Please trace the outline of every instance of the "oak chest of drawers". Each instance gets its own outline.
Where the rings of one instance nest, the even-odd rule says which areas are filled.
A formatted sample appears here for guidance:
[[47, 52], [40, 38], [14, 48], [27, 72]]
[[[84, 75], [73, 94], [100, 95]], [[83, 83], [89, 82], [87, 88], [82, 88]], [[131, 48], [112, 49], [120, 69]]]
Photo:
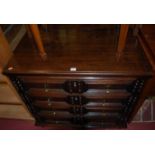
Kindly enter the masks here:
[[[64, 32], [69, 30], [63, 29], [58, 29], [57, 31], [61, 30], [59, 35], [54, 34], [61, 39], [56, 42], [45, 44], [46, 50], [48, 54], [48, 59], [43, 62], [36, 52], [36, 48], [32, 44], [26, 36], [17, 48], [15, 54], [9, 62], [5, 69], [4, 73], [8, 75], [30, 111], [36, 119], [36, 125], [49, 126], [56, 126], [58, 130], [62, 128], [81, 129], [120, 128], [125, 128], [138, 102], [147, 80], [151, 75], [151, 69], [143, 54], [143, 50], [138, 43], [135, 47], [135, 39], [130, 38], [127, 44], [126, 51], [121, 62], [117, 62], [114, 51], [114, 35], [110, 35], [103, 30], [101, 34], [96, 30], [89, 29], [82, 30], [75, 34], [74, 33], [74, 26], [69, 29], [73, 33], [68, 34], [68, 38], [64, 38]], [[83, 42], [79, 39], [75, 39], [75, 36], [83, 38]]]
[[36, 118], [37, 124], [43, 125], [48, 124], [68, 125], [72, 127], [81, 128], [97, 128], [126, 127], [127, 121], [131, 111], [138, 99], [140, 93], [144, 85], [145, 77], [105, 77], [79, 76], [74, 77], [58, 76], [16, 76], [10, 77], [12, 81], [17, 88], [20, 93], [28, 106], [30, 110]]

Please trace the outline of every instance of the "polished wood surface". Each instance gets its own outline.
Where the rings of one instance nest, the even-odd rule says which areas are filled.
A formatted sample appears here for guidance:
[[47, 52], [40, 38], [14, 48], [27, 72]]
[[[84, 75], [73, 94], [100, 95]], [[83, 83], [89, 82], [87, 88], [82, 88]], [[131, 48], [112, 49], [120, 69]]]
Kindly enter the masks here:
[[[120, 61], [118, 62], [116, 57], [117, 45], [117, 39], [118, 33], [112, 24], [109, 28], [99, 26], [99, 27], [91, 25], [92, 26], [82, 25], [83, 26], [78, 25], [78, 27], [73, 25], [57, 25], [51, 26], [47, 25], [49, 26], [48, 34], [42, 31], [42, 37], [45, 48], [47, 52], [47, 60], [43, 61], [38, 55], [37, 50], [33, 45], [29, 38], [26, 35], [20, 44], [16, 49], [16, 53], [12, 58], [7, 67], [13, 67], [12, 71], [6, 68], [5, 72], [11, 73], [38, 74], [57, 74], [61, 73], [61, 76], [63, 73], [74, 74], [80, 73], [83, 74], [88, 74], [117, 75], [135, 75], [150, 74], [151, 72], [150, 66], [143, 54], [143, 50], [139, 44], [135, 44], [136, 39], [130, 34], [127, 40], [125, 49]], [[76, 72], [71, 72], [72, 67], [74, 70], [76, 67]], [[46, 39], [50, 36], [51, 38], [50, 40]]]

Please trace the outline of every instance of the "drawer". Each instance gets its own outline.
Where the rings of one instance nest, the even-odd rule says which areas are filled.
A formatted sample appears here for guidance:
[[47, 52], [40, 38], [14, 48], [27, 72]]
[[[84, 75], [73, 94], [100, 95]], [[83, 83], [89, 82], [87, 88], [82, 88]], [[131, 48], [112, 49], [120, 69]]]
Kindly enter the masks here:
[[61, 78], [59, 77], [55, 78], [43, 76], [38, 76], [40, 77], [34, 76], [19, 76], [19, 78], [24, 84], [27, 89], [32, 88], [42, 88], [46, 90], [47, 91], [50, 89], [63, 89], [68, 92], [71, 93], [82, 93], [88, 90], [89, 89], [128, 89], [128, 87], [132, 85], [136, 80], [136, 78], [124, 77], [120, 77], [96, 78], [91, 79], [91, 77], [81, 78], [75, 79], [67, 77]]
[[85, 118], [88, 122], [95, 121], [96, 122], [101, 121], [105, 121], [106, 123], [106, 121], [110, 122], [113, 121], [111, 122], [116, 121], [118, 121], [120, 118], [120, 113], [116, 112], [111, 113], [113, 112], [90, 112], [84, 115], [84, 120]]
[[50, 119], [54, 121], [68, 121], [72, 118], [72, 114], [68, 112], [56, 111], [42, 111], [37, 113], [39, 114], [38, 115], [45, 119]]
[[[125, 90], [121, 89], [119, 90], [109, 89], [108, 91], [106, 90], [101, 90], [91, 89], [81, 95], [85, 96], [84, 97], [91, 101], [91, 100], [96, 99], [121, 99], [128, 98], [131, 94]], [[36, 98], [46, 98], [48, 97], [53, 99], [51, 100], [66, 100], [67, 98], [70, 94], [65, 92], [64, 90], [58, 89], [54, 89], [47, 91], [46, 91], [43, 89], [35, 88], [31, 88], [28, 92], [28, 93], [31, 97], [35, 99]], [[80, 95], [78, 94], [73, 94], [76, 95]]]
[[58, 110], [65, 111], [69, 111], [73, 113], [84, 112], [82, 113], [91, 112], [101, 112], [99, 111], [104, 112], [108, 111], [111, 112], [120, 112], [124, 109], [124, 105], [120, 103], [99, 103], [101, 102], [91, 103], [91, 102], [87, 104], [82, 106], [78, 105], [75, 106], [67, 103], [65, 102], [54, 102], [47, 100], [49, 101], [36, 101], [32, 104], [39, 109], [44, 110], [42, 109], [47, 110], [51, 110], [60, 111]]
[[54, 86], [58, 86], [63, 84], [67, 81], [84, 81], [86, 84], [94, 86], [92, 85], [105, 85], [109, 84], [116, 85], [126, 85], [130, 84], [136, 80], [138, 79], [134, 77], [95, 77], [97, 78], [93, 77], [94, 78], [90, 77], [80, 77], [76, 78], [72, 77], [62, 77], [64, 76], [58, 77], [41, 76], [18, 76], [18, 78], [22, 81], [27, 84], [43, 84], [47, 83], [52, 85]]
[[56, 111], [49, 111], [45, 110], [47, 111], [42, 111], [38, 112], [38, 115], [42, 117], [42, 118], [46, 120], [47, 119], [49, 119], [55, 121], [71, 121], [71, 123], [76, 123], [74, 124], [83, 123], [94, 121], [98, 122], [99, 121], [106, 121], [104, 122], [109, 121], [107, 122], [119, 121], [120, 117], [120, 113], [116, 112], [115, 113], [101, 112], [88, 112], [88, 113], [83, 115], [79, 115], [71, 114], [70, 112]]
[[69, 121], [58, 121], [47, 119], [42, 122], [39, 122], [35, 125], [43, 126], [57, 130], [57, 129], [61, 130], [61, 129], [65, 130], [64, 129], [66, 130], [77, 129], [75, 130], [80, 129], [84, 129], [83, 125], [79, 124], [73, 124]]
[[[91, 106], [95, 106], [95, 104], [99, 104], [102, 105], [106, 103], [108, 104], [109, 103], [123, 103], [123, 104], [129, 99], [127, 98], [106, 98], [106, 99], [102, 97], [99, 98], [91, 97], [89, 99], [84, 96], [74, 95], [76, 96], [72, 95], [69, 95], [63, 98], [61, 97], [57, 98], [59, 97], [55, 97], [41, 96], [42, 97], [38, 96], [31, 96], [32, 102], [35, 103], [36, 101], [40, 101], [45, 102], [43, 101], [59, 102], [65, 102], [72, 105], [82, 105], [86, 104]], [[74, 99], [77, 98], [79, 99]]]
[[103, 129], [107, 128], [111, 129], [112, 128], [118, 128], [125, 127], [126, 124], [125, 123], [119, 124], [117, 123], [119, 122], [107, 122], [103, 121], [99, 122], [90, 122], [83, 124], [74, 124], [69, 121], [56, 121], [48, 119], [44, 121], [40, 124], [38, 124], [42, 126], [51, 127], [57, 129], [100, 129], [105, 128]]
[[129, 106], [135, 102], [138, 95], [139, 91], [143, 86], [144, 80], [133, 77], [82, 77], [75, 75], [73, 77], [63, 76], [52, 77], [48, 76], [40, 76], [19, 76], [15, 81], [19, 88], [23, 91], [25, 99], [30, 105], [34, 111], [38, 123], [47, 124], [57, 124], [67, 126], [73, 126], [87, 128], [119, 127], [123, 126], [127, 123], [122, 121], [126, 119], [124, 115], [128, 112]]

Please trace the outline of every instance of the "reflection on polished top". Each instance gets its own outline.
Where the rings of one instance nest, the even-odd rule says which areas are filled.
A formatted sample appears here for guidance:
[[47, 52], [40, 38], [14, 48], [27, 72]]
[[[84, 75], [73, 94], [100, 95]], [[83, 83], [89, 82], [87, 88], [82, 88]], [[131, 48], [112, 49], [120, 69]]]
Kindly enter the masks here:
[[[119, 25], [48, 25], [47, 30], [41, 29], [41, 34], [47, 55], [47, 60], [43, 61], [39, 55], [33, 41], [26, 35], [16, 49], [14, 55], [11, 59], [6, 68], [5, 72], [18, 73], [34, 73], [32, 74], [42, 73], [46, 74], [53, 73], [70, 73], [71, 71], [76, 74], [76, 73], [80, 73], [85, 74], [91, 73], [108, 75], [115, 74], [121, 75], [122, 74], [132, 75], [133, 74], [137, 75], [150, 74], [151, 70], [149, 65], [138, 42], [133, 36], [131, 31], [129, 32], [125, 49], [122, 57], [118, 63], [116, 57], [116, 53], [119, 31]], [[8, 67], [12, 67], [9, 71]]]

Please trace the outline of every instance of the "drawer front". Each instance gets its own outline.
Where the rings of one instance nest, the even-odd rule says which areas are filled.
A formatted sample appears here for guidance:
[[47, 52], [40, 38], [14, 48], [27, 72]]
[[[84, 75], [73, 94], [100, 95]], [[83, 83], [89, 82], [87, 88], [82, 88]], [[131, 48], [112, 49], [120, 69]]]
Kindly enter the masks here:
[[40, 111], [39, 113], [38, 111], [39, 116], [40, 116], [44, 119], [49, 119], [55, 121], [69, 121], [74, 124], [80, 124], [87, 123], [92, 121], [101, 122], [99, 121], [110, 122], [114, 122], [119, 120], [120, 116], [120, 114], [115, 112], [116, 113], [110, 113], [106, 112], [108, 113], [98, 112], [88, 112], [87, 114], [79, 115], [71, 114], [70, 112], [54, 111]]
[[26, 99], [28, 99], [33, 110], [35, 110], [35, 114], [40, 121], [45, 123], [62, 124], [81, 125], [82, 127], [105, 126], [109, 123], [109, 126], [122, 125], [126, 124], [126, 115], [133, 104], [137, 101], [137, 97], [144, 84], [144, 80], [134, 77], [80, 77], [76, 78], [72, 77], [66, 77], [60, 76], [56, 77], [44, 76], [18, 76], [16, 82], [21, 89], [25, 91], [24, 96], [26, 93]]
[[103, 112], [109, 111], [111, 112], [116, 111], [121, 112], [123, 110], [124, 106], [122, 103], [109, 103], [91, 102], [87, 104], [82, 106], [78, 105], [72, 105], [65, 102], [53, 102], [49, 100], [45, 101], [36, 101], [32, 104], [37, 107], [39, 111], [40, 109], [49, 110], [55, 110], [68, 111], [72, 113], [79, 113], [96, 112], [100, 111]]
[[[123, 90], [111, 90], [109, 89], [108, 91], [103, 89], [102, 90], [98, 90], [94, 89], [96, 90], [89, 90], [86, 92], [82, 94], [85, 98], [89, 100], [94, 99], [110, 99], [112, 98], [117, 99], [121, 99], [128, 98], [131, 94], [126, 91], [122, 89]], [[28, 92], [31, 97], [34, 98], [42, 97], [45, 98], [49, 97], [53, 99], [53, 100], [57, 99], [56, 100], [60, 99], [61, 100], [66, 100], [69, 95], [71, 95], [73, 94], [67, 93], [63, 90], [59, 89], [53, 89], [49, 91], [44, 91], [46, 90], [42, 89], [33, 88], [28, 91]], [[79, 94], [74, 94], [74, 95], [78, 95], [82, 96]]]
[[138, 79], [134, 77], [105, 77], [107, 78], [103, 77], [80, 77], [76, 78], [72, 77], [58, 77], [42, 76], [19, 76], [17, 77], [25, 83], [30, 84], [43, 84], [48, 83], [54, 86], [62, 85], [63, 84], [67, 81], [80, 81], [84, 82], [89, 85], [105, 85], [109, 84], [116, 85], [125, 85], [130, 84], [134, 81]]
[[55, 126], [55, 129], [109, 129], [114, 128], [112, 129], [117, 128], [124, 128], [126, 127], [126, 123], [118, 124], [120, 123], [114, 122], [107, 122], [103, 121], [97, 122], [90, 122], [80, 125], [82, 124], [74, 124], [72, 123], [71, 125], [70, 121], [60, 121], [48, 120], [48, 119], [42, 124], [40, 125], [45, 126], [46, 126], [54, 128]]
[[117, 77], [104, 78], [100, 78], [92, 79], [89, 77], [83, 79], [79, 78], [78, 79], [66, 78], [55, 78], [49, 77], [27, 76], [19, 76], [20, 80], [24, 83], [27, 89], [32, 88], [40, 88], [46, 90], [44, 91], [48, 91], [51, 89], [62, 89], [69, 93], [83, 93], [90, 89], [107, 89], [105, 90], [112, 89], [126, 89], [131, 90], [133, 85], [135, 85], [135, 83], [140, 82], [135, 78], [123, 78]]

